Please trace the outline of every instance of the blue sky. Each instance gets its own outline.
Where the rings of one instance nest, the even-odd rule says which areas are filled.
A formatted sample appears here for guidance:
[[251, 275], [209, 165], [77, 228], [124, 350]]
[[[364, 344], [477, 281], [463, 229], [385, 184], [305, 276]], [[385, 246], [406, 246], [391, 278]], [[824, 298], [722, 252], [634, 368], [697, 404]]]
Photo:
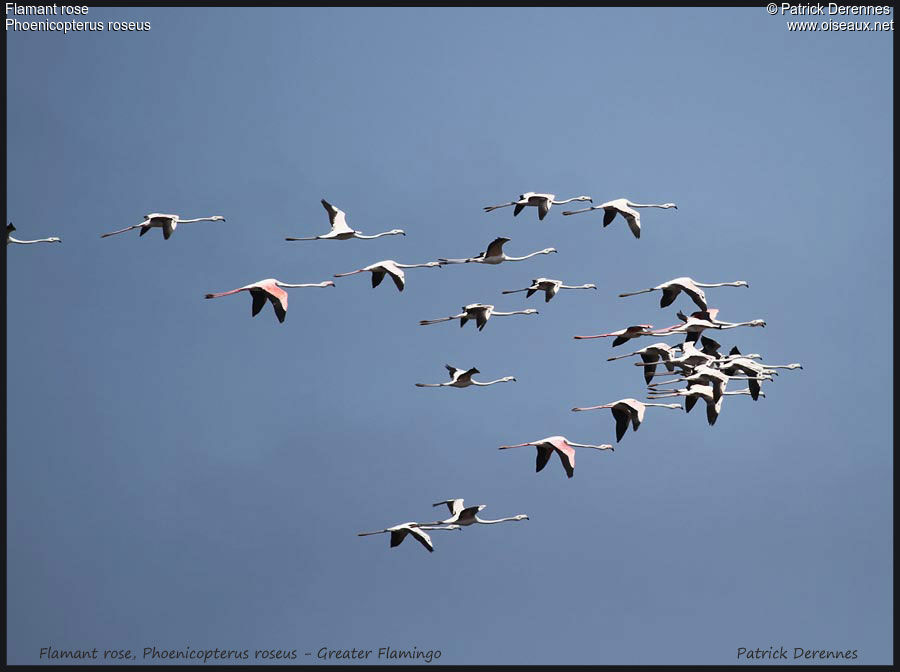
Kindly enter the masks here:
[[[738, 648], [856, 649], [861, 664], [892, 663], [892, 386], [886, 359], [892, 319], [893, 33], [792, 33], [762, 9], [90, 9], [89, 20], [151, 21], [145, 33], [7, 33], [8, 216], [22, 239], [61, 235], [62, 245], [11, 246], [7, 252], [7, 459], [8, 663], [39, 663], [39, 648], [165, 648], [294, 649], [308, 663], [320, 648], [440, 649], [440, 663], [734, 664]], [[497, 451], [497, 446], [561, 434], [583, 443], [613, 442], [615, 425], [609, 412], [572, 414], [569, 408], [645, 395], [641, 374], [605, 341], [570, 338], [645, 322], [666, 327], [687, 299], [660, 311], [657, 295], [616, 297], [684, 274], [705, 282], [748, 280], [751, 288], [707, 291], [722, 320], [766, 319], [768, 328], [725, 331], [718, 340], [776, 363], [802, 362], [805, 370], [782, 373], [764, 400], [729, 399], [715, 428], [699, 413], [654, 412], [612, 452], [579, 451], [575, 478], [568, 480], [556, 460], [535, 475], [533, 451]], [[295, 289], [284, 325], [267, 309], [253, 319], [246, 294], [205, 302], [202, 296], [273, 276], [288, 283], [319, 282], [384, 258], [410, 263], [474, 254], [501, 234], [513, 256], [552, 246], [560, 252], [515, 264], [409, 270], [405, 293], [358, 275], [337, 280], [335, 289]], [[599, 216], [481, 211], [526, 191], [677, 203], [678, 210], [645, 210], [640, 241], [619, 221], [604, 229]], [[355, 533], [410, 520], [435, 520], [432, 502], [455, 497], [486, 506], [489, 519], [527, 512], [530, 521], [433, 534], [436, 552]], [[287, 243], [282, 238], [327, 232], [321, 197], [346, 210], [350, 225], [369, 234], [399, 227], [409, 234], [370, 241]], [[473, 302], [495, 303], [500, 311], [538, 307], [539, 316], [495, 318], [484, 328], [416, 324]], [[158, 230], [100, 239], [98, 234], [139, 222], [145, 212], [227, 216], [225, 223], [185, 224], [166, 242]], [[600, 286], [597, 292], [561, 292], [552, 302], [499, 293], [541, 276]], [[483, 380], [515, 375], [517, 383], [459, 390], [413, 387], [445, 379], [444, 363], [481, 369]]]

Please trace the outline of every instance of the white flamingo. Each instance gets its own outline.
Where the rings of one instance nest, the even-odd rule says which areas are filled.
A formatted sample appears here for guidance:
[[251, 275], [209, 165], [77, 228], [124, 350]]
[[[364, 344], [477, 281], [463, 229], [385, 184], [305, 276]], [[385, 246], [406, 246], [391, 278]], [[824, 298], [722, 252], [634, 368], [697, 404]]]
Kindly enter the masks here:
[[353, 238], [364, 239], [373, 239], [385, 236], [394, 235], [406, 235], [403, 230], [397, 229], [373, 235], [363, 235], [361, 231], [356, 231], [350, 228], [346, 221], [346, 213], [323, 199], [321, 201], [323, 206], [328, 213], [331, 225], [331, 229], [329, 233], [323, 235], [310, 237], [286, 237], [285, 240], [290, 241], [329, 240], [345, 240]]
[[546, 248], [521, 257], [511, 257], [505, 254], [502, 249], [505, 243], [512, 239], [502, 237], [498, 237], [491, 242], [485, 251], [474, 257], [461, 259], [452, 259], [440, 258], [439, 261], [442, 265], [450, 264], [473, 263], [478, 263], [494, 265], [499, 264], [505, 261], [522, 261], [538, 255], [548, 254], [558, 252], [553, 248]]
[[405, 274], [402, 269], [407, 268], [430, 267], [439, 267], [442, 265], [438, 262], [430, 262], [419, 264], [402, 264], [392, 260], [383, 260], [357, 270], [345, 273], [335, 274], [334, 277], [343, 277], [364, 272], [372, 272], [372, 287], [376, 288], [382, 281], [387, 273], [393, 280], [399, 291], [403, 292], [405, 285]]
[[516, 378], [512, 376], [507, 376], [493, 381], [485, 382], [474, 381], [471, 376], [481, 372], [475, 367], [465, 370], [459, 369], [448, 364], [445, 364], [445, 368], [450, 372], [451, 380], [447, 382], [435, 384], [414, 383], [418, 387], [450, 387], [463, 388], [471, 386], [489, 386], [497, 383], [510, 382], [516, 382]]
[[529, 520], [528, 516], [524, 514], [520, 514], [510, 517], [493, 520], [489, 520], [478, 518], [477, 513], [486, 508], [486, 505], [481, 505], [465, 507], [463, 499], [452, 499], [435, 503], [433, 506], [436, 507], [443, 505], [447, 505], [451, 514], [450, 518], [432, 523], [428, 525], [452, 525], [467, 526], [475, 524], [494, 524], [514, 521]]
[[614, 451], [614, 447], [609, 444], [594, 445], [575, 443], [562, 436], [551, 436], [538, 441], [512, 445], [500, 446], [499, 450], [530, 446], [537, 447], [536, 472], [540, 472], [546, 465], [555, 451], [559, 457], [561, 463], [567, 474], [568, 478], [572, 478], [574, 474], [575, 462], [575, 447]]
[[[686, 398], [685, 405], [686, 412], [690, 412], [697, 400], [702, 399], [706, 402], [707, 420], [710, 426], [714, 425], [721, 411], [724, 396], [743, 395], [753, 396], [751, 389], [745, 389], [723, 392], [717, 399], [713, 386], [694, 384], [687, 388], [668, 391], [667, 393], [658, 393], [649, 398], [657, 399], [680, 396]], [[764, 392], [759, 392], [758, 396], [766, 397]]]
[[251, 315], [256, 316], [265, 305], [267, 298], [271, 303], [280, 323], [284, 323], [288, 306], [288, 294], [283, 288], [308, 288], [335, 287], [333, 281], [325, 281], [320, 283], [300, 284], [287, 284], [273, 278], [269, 278], [237, 289], [219, 293], [209, 293], [205, 295], [206, 300], [234, 294], [243, 291], [248, 291], [251, 295], [253, 301]]
[[532, 280], [531, 286], [526, 288], [514, 290], [503, 290], [502, 294], [509, 294], [521, 292], [527, 292], [526, 297], [527, 299], [537, 292], [542, 290], [545, 294], [545, 303], [550, 301], [556, 295], [560, 289], [597, 289], [596, 284], [586, 284], [575, 286], [564, 285], [562, 281], [548, 278], [537, 278]]
[[139, 236], [142, 236], [153, 228], [162, 228], [164, 239], [169, 239], [179, 224], [206, 221], [225, 221], [224, 216], [218, 216], [204, 217], [192, 219], [183, 219], [178, 215], [172, 214], [152, 213], [144, 216], [144, 221], [139, 224], [134, 225], [112, 232], [101, 234], [101, 238], [120, 234], [136, 228], [141, 228]]
[[573, 211], [564, 211], [562, 215], [572, 215], [599, 209], [604, 209], [603, 227], [609, 226], [617, 214], [621, 214], [626, 220], [634, 236], [639, 239], [641, 232], [640, 213], [633, 208], [647, 208], [651, 207], [664, 209], [673, 208], [678, 209], [674, 203], [656, 204], [636, 204], [625, 198], [620, 198], [595, 206]]
[[491, 316], [502, 316], [538, 314], [537, 309], [527, 309], [519, 311], [500, 312], [495, 310], [494, 306], [490, 304], [483, 304], [475, 303], [462, 307], [462, 313], [446, 317], [429, 320], [422, 320], [418, 323], [423, 326], [459, 319], [461, 328], [465, 325], [467, 321], [474, 320], [479, 331], [482, 330]]
[[565, 200], [556, 200], [556, 194], [527, 192], [520, 195], [518, 200], [509, 203], [484, 207], [485, 212], [490, 212], [496, 209], [507, 207], [514, 206], [514, 216], [516, 216], [526, 207], [533, 206], [538, 208], [539, 219], [542, 221], [549, 212], [552, 205], [560, 205], [576, 201], [585, 201], [592, 202], [592, 198], [588, 196], [581, 196], [575, 197]]
[[638, 429], [644, 418], [646, 407], [658, 407], [674, 409], [683, 409], [681, 405], [676, 403], [668, 404], [647, 403], [631, 398], [625, 398], [607, 404], [588, 407], [577, 407], [570, 409], [574, 412], [595, 410], [609, 408], [616, 422], [616, 436], [617, 442], [621, 440], [627, 430], [630, 421], [634, 432]]
[[735, 287], [750, 287], [746, 281], [742, 281], [715, 283], [699, 283], [688, 277], [679, 277], [647, 289], [619, 294], [618, 297], [627, 297], [655, 291], [661, 291], [660, 307], [664, 308], [672, 304], [682, 291], [690, 297], [701, 310], [707, 310], [707, 306], [705, 294], [701, 288], [706, 288], [730, 286]]
[[393, 548], [401, 544], [406, 537], [410, 535], [418, 541], [430, 552], [434, 551], [433, 544], [429, 535], [422, 530], [459, 530], [462, 528], [458, 525], [439, 526], [437, 525], [421, 525], [415, 522], [408, 522], [390, 527], [383, 530], [358, 533], [358, 536], [367, 536], [385, 533], [390, 533], [390, 547]]
[[6, 236], [6, 245], [12, 244], [23, 244], [46, 243], [57, 243], [62, 241], [59, 237], [51, 237], [42, 239], [30, 240], [22, 240], [16, 239], [11, 236], [12, 232], [16, 230], [16, 227], [10, 222], [7, 227]]
[[671, 346], [663, 342], [659, 342], [647, 346], [629, 354], [611, 357], [606, 361], [613, 361], [636, 355], [639, 355], [643, 361], [645, 380], [649, 384], [655, 374], [657, 367], [657, 363], [661, 360], [664, 365], [669, 372], [674, 372], [674, 366], [671, 362], [677, 346]]
[[650, 324], [641, 324], [639, 325], [633, 325], [620, 330], [608, 333], [588, 336], [573, 336], [574, 339], [584, 340], [608, 337], [616, 337], [612, 343], [612, 347], [616, 347], [623, 344], [632, 339], [647, 335], [654, 335], [657, 333], [649, 330], [654, 326]]

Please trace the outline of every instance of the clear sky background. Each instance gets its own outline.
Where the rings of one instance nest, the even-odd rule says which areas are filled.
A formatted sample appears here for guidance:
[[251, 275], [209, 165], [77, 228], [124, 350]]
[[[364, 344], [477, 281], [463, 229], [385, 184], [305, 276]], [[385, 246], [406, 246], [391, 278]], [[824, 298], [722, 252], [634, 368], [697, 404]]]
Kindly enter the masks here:
[[[7, 251], [7, 523], [9, 663], [39, 663], [39, 648], [160, 648], [295, 649], [306, 664], [320, 648], [441, 649], [440, 663], [734, 664], [738, 647], [858, 650], [857, 664], [892, 663], [892, 255], [893, 33], [793, 33], [763, 9], [90, 9], [89, 20], [151, 21], [150, 33], [7, 33], [8, 214], [22, 239], [61, 235], [62, 245], [11, 246]], [[646, 394], [638, 368], [605, 358], [636, 349], [571, 338], [641, 323], [669, 326], [688, 299], [660, 311], [658, 294], [616, 298], [684, 274], [703, 282], [747, 280], [751, 287], [707, 290], [722, 320], [766, 319], [768, 328], [724, 331], [716, 339], [776, 363], [803, 362], [804, 371], [783, 372], [761, 401], [729, 398], [715, 428], [703, 414], [649, 409], [645, 423], [610, 452], [579, 451], [574, 479], [567, 480], [556, 458], [536, 475], [533, 449], [499, 452], [496, 447], [559, 434], [584, 443], [615, 442], [610, 412], [573, 413], [568, 409]], [[407, 264], [476, 254], [500, 234], [512, 256], [552, 246], [560, 252], [515, 264], [409, 270], [402, 295], [389, 281], [373, 291], [368, 274], [338, 279], [336, 289], [293, 289], [284, 325], [267, 308], [253, 319], [247, 294], [205, 302], [202, 297], [272, 276], [289, 283], [318, 282], [388, 257]], [[482, 212], [525, 191], [677, 203], [678, 210], [643, 210], [643, 237], [636, 241], [622, 220], [602, 229], [602, 213], [563, 218], [557, 206], [542, 223], [534, 210]], [[386, 536], [357, 538], [359, 531], [445, 516], [431, 503], [456, 496], [486, 506], [485, 518], [529, 514], [530, 521], [433, 533], [433, 555], [412, 541], [390, 550]], [[282, 238], [327, 232], [321, 197], [346, 210], [350, 225], [369, 234], [400, 227], [409, 234], [370, 241], [287, 243]], [[500, 310], [539, 308], [540, 315], [492, 319], [482, 333], [450, 323], [420, 328], [418, 320], [449, 315], [470, 302], [495, 303]], [[226, 216], [225, 223], [185, 224], [166, 242], [158, 230], [100, 240], [99, 234], [139, 222], [146, 212]], [[445, 381], [444, 363], [481, 369], [483, 380], [515, 375], [519, 382], [483, 388], [419, 390], [413, 383]], [[597, 292], [562, 292], [552, 301], [499, 294], [541, 276], [600, 286]]]

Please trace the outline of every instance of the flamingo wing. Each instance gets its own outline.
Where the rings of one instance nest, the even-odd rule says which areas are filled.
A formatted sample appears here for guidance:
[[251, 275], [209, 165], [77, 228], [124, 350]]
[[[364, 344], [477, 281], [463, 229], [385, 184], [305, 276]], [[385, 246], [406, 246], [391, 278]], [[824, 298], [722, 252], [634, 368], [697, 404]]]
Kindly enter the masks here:
[[483, 257], [495, 257], [502, 256], [503, 252], [503, 246], [507, 241], [508, 239], [502, 237], [498, 237], [490, 243]]
[[643, 361], [647, 366], [644, 366], [644, 373], [645, 381], [648, 385], [652, 380], [655, 374], [657, 368], [658, 354], [642, 353], [640, 356]]
[[381, 283], [385, 276], [385, 272], [380, 270], [372, 272], [372, 286], [373, 288], [377, 287]]
[[288, 295], [286, 291], [276, 285], [271, 285], [266, 288], [266, 292], [280, 323], [284, 322], [286, 316], [286, 312], [288, 308]]
[[403, 292], [405, 283], [404, 276], [400, 273], [390, 272], [390, 275], [399, 292]]
[[486, 311], [482, 310], [477, 313], [476, 318], [476, 325], [478, 330], [482, 330], [486, 324], [488, 319]]
[[561, 463], [566, 472], [568, 478], [572, 478], [574, 474], [575, 460], [575, 449], [564, 443], [563, 445], [556, 445], [555, 448]]
[[537, 446], [536, 469], [536, 473], [544, 469], [553, 453], [555, 449], [549, 444], [540, 444]]
[[606, 227], [613, 221], [618, 212], [615, 208], [609, 207], [604, 208], [604, 213], [603, 226]]
[[515, 205], [514, 210], [514, 216], [517, 216], [524, 208], [526, 204], [519, 203]]
[[543, 220], [549, 212], [551, 204], [548, 199], [542, 199], [538, 206], [539, 220]]
[[177, 225], [176, 219], [169, 217], [171, 218], [165, 218], [162, 225], [163, 231], [164, 239], [168, 240], [171, 236], [175, 229]]
[[630, 212], [623, 212], [622, 214], [626, 219], [629, 227], [635, 237], [639, 239], [641, 234], [640, 215], [637, 211]]
[[685, 410], [688, 414], [690, 412], [696, 403], [698, 398], [697, 396], [688, 396], [685, 401]]
[[267, 296], [265, 292], [258, 289], [250, 290], [252, 298], [252, 316], [256, 316], [266, 304]]
[[660, 307], [665, 308], [673, 303], [682, 289], [680, 286], [667, 286], [662, 291], [662, 295], [660, 301]]
[[627, 430], [630, 418], [630, 414], [623, 409], [614, 407], [611, 410], [616, 422], [616, 436], [617, 442], [622, 440], [624, 435]]

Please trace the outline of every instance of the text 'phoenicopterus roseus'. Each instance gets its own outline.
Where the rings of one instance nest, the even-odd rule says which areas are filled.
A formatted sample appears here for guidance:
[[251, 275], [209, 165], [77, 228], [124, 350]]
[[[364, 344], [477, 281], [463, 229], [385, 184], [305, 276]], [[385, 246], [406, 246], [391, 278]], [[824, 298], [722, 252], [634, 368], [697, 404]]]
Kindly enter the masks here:
[[475, 257], [462, 259], [453, 259], [439, 258], [439, 262], [443, 265], [450, 264], [473, 263], [478, 263], [494, 265], [499, 264], [505, 261], [522, 261], [538, 255], [554, 253], [558, 251], [554, 248], [546, 248], [521, 257], [510, 257], [503, 252], [503, 245], [512, 239], [502, 237], [498, 237], [489, 244], [486, 250]]
[[393, 548], [401, 544], [406, 537], [410, 535], [418, 541], [430, 552], [434, 551], [433, 544], [429, 535], [422, 530], [459, 530], [462, 528], [458, 525], [439, 526], [437, 525], [421, 525], [415, 522], [408, 522], [377, 531], [358, 533], [358, 536], [367, 536], [385, 533], [390, 533], [390, 547]]
[[418, 387], [450, 387], [463, 388], [471, 386], [489, 386], [497, 383], [510, 382], [516, 382], [516, 378], [512, 376], [508, 376], [495, 380], [487, 382], [481, 382], [471, 379], [473, 375], [481, 372], [475, 367], [465, 370], [459, 369], [448, 364], [445, 364], [445, 368], [450, 372], [451, 380], [447, 382], [435, 384], [414, 383]]
[[330, 281], [308, 284], [289, 284], [270, 278], [236, 289], [220, 293], [212, 293], [204, 295], [206, 299], [218, 298], [244, 291], [249, 291], [253, 299], [252, 308], [252, 316], [256, 316], [263, 308], [267, 299], [270, 301], [279, 321], [283, 323], [288, 309], [288, 293], [283, 288], [335, 287], [334, 283]]
[[406, 235], [403, 230], [397, 229], [373, 235], [363, 235], [360, 231], [356, 231], [350, 228], [346, 221], [346, 213], [323, 199], [321, 201], [323, 206], [328, 213], [331, 225], [331, 229], [329, 233], [323, 235], [310, 237], [286, 237], [285, 240], [290, 241], [329, 240], [333, 239], [338, 240], [346, 240], [351, 238], [366, 239], [372, 239], [392, 235]]
[[536, 472], [540, 472], [545, 467], [554, 451], [558, 454], [561, 463], [567, 474], [568, 478], [572, 478], [574, 474], [575, 462], [575, 447], [584, 448], [590, 448], [598, 450], [615, 450], [611, 444], [592, 445], [572, 442], [562, 436], [552, 436], [537, 441], [505, 446], [500, 446], [500, 450], [520, 447], [533, 446], [537, 447]]
[[607, 227], [611, 223], [617, 214], [621, 214], [626, 220], [633, 234], [636, 238], [640, 238], [641, 229], [640, 218], [640, 213], [633, 208], [643, 208], [647, 207], [662, 208], [666, 209], [673, 208], [677, 209], [677, 205], [673, 203], [657, 204], [640, 204], [634, 203], [625, 198], [621, 198], [612, 200], [596, 206], [573, 211], [564, 211], [562, 215], [572, 215], [599, 209], [604, 209], [603, 227]]
[[548, 278], [537, 278], [532, 280], [531, 286], [526, 288], [514, 290], [505, 290], [500, 293], [505, 294], [509, 294], [521, 292], [527, 292], [526, 297], [527, 299], [537, 292], [542, 290], [545, 294], [545, 303], [550, 301], [557, 293], [561, 289], [597, 289], [596, 284], [586, 284], [575, 286], [564, 285], [562, 281]]
[[685, 292], [701, 310], [706, 310], [707, 306], [705, 294], [701, 288], [706, 288], [730, 286], [735, 287], [750, 287], [746, 281], [742, 281], [715, 283], [699, 283], [688, 277], [679, 277], [651, 288], [632, 292], [619, 294], [619, 297], [627, 297], [655, 291], [661, 291], [660, 307], [664, 308], [672, 304], [680, 292]]
[[524, 514], [520, 514], [510, 517], [493, 520], [489, 520], [478, 518], [477, 513], [486, 508], [486, 505], [480, 505], [468, 507], [464, 507], [464, 499], [452, 499], [435, 503], [433, 506], [436, 507], [443, 505], [447, 505], [452, 516], [446, 520], [434, 522], [429, 524], [436, 525], [454, 525], [467, 526], [475, 524], [492, 524], [515, 521], [528, 520], [528, 516]]
[[169, 239], [179, 223], [191, 223], [203, 221], [225, 221], [224, 216], [218, 216], [204, 217], [192, 219], [182, 219], [177, 215], [173, 214], [152, 213], [144, 216], [144, 222], [134, 225], [112, 232], [101, 234], [101, 238], [119, 234], [137, 228], [141, 228], [139, 236], [142, 236], [152, 228], [161, 228], [165, 239]]
[[489, 304], [476, 304], [468, 304], [462, 308], [463, 312], [459, 314], [431, 320], [422, 320], [418, 323], [422, 326], [459, 319], [461, 328], [468, 320], [475, 320], [478, 331], [482, 330], [491, 316], [502, 316], [538, 314], [537, 309], [527, 309], [519, 311], [502, 312], [494, 310], [494, 306]]
[[354, 271], [334, 275], [334, 277], [343, 277], [368, 271], [372, 273], [372, 287], [375, 288], [382, 282], [386, 274], [390, 276], [399, 291], [403, 292], [405, 285], [405, 274], [402, 269], [408, 268], [431, 267], [436, 267], [440, 268], [441, 264], [438, 261], [419, 264], [402, 264], [392, 260], [384, 260]]
[[51, 237], [42, 239], [30, 240], [22, 240], [16, 239], [11, 236], [12, 232], [16, 230], [16, 227], [10, 222], [7, 227], [6, 234], [6, 245], [12, 244], [23, 244], [46, 243], [57, 243], [62, 241], [59, 237]]
[[564, 200], [556, 200], [555, 194], [550, 194], [529, 192], [520, 195], [518, 200], [510, 203], [484, 207], [485, 212], [490, 212], [496, 209], [507, 207], [514, 206], [514, 216], [517, 216], [526, 206], [533, 206], [538, 208], [539, 219], [542, 221], [549, 212], [552, 205], [560, 205], [576, 201], [585, 201], [592, 202], [592, 198], [588, 196], [579, 196]]
[[572, 411], [585, 411], [609, 408], [616, 422], [616, 434], [617, 442], [622, 440], [630, 421], [632, 425], [633, 431], [637, 431], [644, 418], [646, 407], [658, 407], [674, 409], [683, 409], [681, 405], [676, 403], [668, 404], [645, 403], [633, 398], [626, 398], [607, 404], [589, 407], [574, 407]]

